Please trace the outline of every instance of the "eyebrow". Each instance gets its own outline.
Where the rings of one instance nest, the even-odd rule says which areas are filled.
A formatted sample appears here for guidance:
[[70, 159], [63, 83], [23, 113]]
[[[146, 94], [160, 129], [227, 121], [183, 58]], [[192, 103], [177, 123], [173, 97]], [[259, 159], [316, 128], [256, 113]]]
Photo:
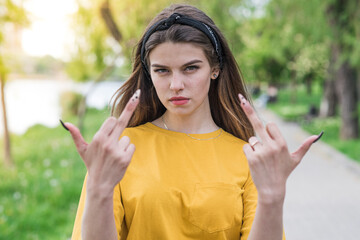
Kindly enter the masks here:
[[[201, 63], [204, 61], [200, 60], [195, 59], [195, 60], [190, 61], [184, 64], [183, 67], [186, 66], [191, 65], [197, 63]], [[152, 63], [151, 67], [167, 67], [166, 65], [156, 64], [157, 63], [153, 64]]]

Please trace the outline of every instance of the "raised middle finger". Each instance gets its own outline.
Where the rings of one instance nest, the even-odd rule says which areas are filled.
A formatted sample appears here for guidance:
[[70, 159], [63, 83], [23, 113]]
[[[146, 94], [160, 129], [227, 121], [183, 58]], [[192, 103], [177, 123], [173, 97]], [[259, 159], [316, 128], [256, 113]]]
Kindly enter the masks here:
[[135, 110], [137, 105], [138, 105], [140, 97], [140, 89], [138, 89], [129, 100], [123, 111], [118, 119], [118, 123], [111, 134], [111, 137], [113, 137], [117, 139], [119, 138], [123, 131], [127, 126], [129, 121]]
[[241, 106], [252, 125], [255, 131], [261, 139], [262, 142], [268, 141], [271, 139], [270, 138], [262, 122], [258, 117], [255, 111], [249, 102], [245, 99], [243, 95], [239, 93], [239, 98], [241, 102]]

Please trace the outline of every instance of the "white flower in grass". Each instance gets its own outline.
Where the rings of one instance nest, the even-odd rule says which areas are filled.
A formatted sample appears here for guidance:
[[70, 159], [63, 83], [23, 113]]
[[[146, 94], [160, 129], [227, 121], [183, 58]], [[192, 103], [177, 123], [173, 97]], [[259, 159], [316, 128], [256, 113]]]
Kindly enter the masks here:
[[53, 171], [51, 169], [47, 169], [44, 173], [44, 177], [47, 178], [49, 178], [53, 175]]
[[55, 187], [59, 185], [59, 181], [56, 179], [51, 179], [50, 181], [50, 185], [53, 187]]
[[19, 192], [15, 192], [13, 195], [13, 197], [16, 201], [17, 200], [21, 199], [21, 193]]
[[60, 166], [64, 168], [68, 166], [69, 166], [69, 164], [68, 160], [64, 159], [63, 158], [60, 162]]

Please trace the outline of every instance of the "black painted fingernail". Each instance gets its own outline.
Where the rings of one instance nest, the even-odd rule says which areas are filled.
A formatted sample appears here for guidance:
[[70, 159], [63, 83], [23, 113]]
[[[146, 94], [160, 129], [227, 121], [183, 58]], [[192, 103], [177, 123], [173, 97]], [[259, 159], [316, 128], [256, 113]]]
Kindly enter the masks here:
[[60, 122], [63, 127], [68, 131], [70, 130], [65, 126], [65, 125], [61, 119], [59, 119]]
[[139, 99], [140, 92], [140, 88], [139, 90], [138, 88], [134, 94], [131, 99], [133, 102], [138, 99]]
[[315, 143], [323, 136], [324, 132], [325, 131], [321, 131], [321, 132], [318, 136], [313, 142], [314, 143]]
[[246, 100], [244, 96], [241, 94], [239, 94], [241, 101], [241, 102], [244, 106], [246, 104]]

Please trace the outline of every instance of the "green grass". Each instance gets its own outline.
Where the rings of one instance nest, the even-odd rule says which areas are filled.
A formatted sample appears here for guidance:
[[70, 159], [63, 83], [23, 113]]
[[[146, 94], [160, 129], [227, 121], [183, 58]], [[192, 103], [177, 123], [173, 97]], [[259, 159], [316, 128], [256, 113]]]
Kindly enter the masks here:
[[[81, 159], [77, 153], [70, 134], [60, 126], [53, 128], [48, 128], [37, 124], [21, 136], [11, 135], [13, 157], [16, 165], [15, 169], [6, 169], [3, 165], [3, 149], [0, 150], [0, 234], [0, 240], [17, 239], [30, 240], [41, 239], [62, 240], [70, 238], [81, 189], [86, 169]], [[85, 138], [88, 142], [109, 114], [107, 110], [99, 110], [90, 109], [85, 120]], [[63, 119], [75, 123], [75, 119]]]
[[[313, 94], [309, 96], [304, 87], [298, 87], [296, 90], [296, 94], [291, 90], [286, 88], [279, 91], [278, 102], [268, 105], [268, 108], [272, 110], [285, 120], [298, 122], [302, 127], [305, 130], [312, 134], [317, 134], [324, 130], [324, 134], [322, 140], [356, 161], [360, 162], [360, 139], [352, 140], [340, 140], [339, 136], [341, 121], [339, 116], [323, 119], [317, 118], [310, 121], [306, 120], [305, 116], [307, 115], [309, 108], [311, 104], [315, 105], [318, 109], [321, 101], [322, 90], [319, 86], [315, 86], [313, 90]], [[291, 101], [294, 94], [296, 97], [296, 102]], [[360, 104], [359, 106], [359, 114], [360, 112]]]

